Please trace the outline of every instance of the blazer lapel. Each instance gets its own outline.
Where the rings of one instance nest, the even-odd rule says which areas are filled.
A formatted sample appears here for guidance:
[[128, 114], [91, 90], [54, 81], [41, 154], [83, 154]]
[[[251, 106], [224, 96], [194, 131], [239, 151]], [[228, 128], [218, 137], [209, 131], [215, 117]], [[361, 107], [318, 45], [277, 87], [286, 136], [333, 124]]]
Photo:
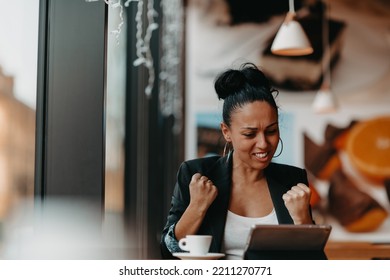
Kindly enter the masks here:
[[208, 220], [207, 222], [213, 236], [214, 236], [210, 249], [211, 252], [220, 252], [222, 243], [224, 230], [226, 219], [227, 212], [229, 203], [231, 190], [231, 166], [232, 162], [230, 156], [228, 162], [226, 157], [221, 157], [209, 170], [206, 175], [211, 179], [218, 190], [218, 194], [213, 204], [210, 206]]
[[267, 168], [266, 171], [267, 180], [268, 186], [271, 196], [275, 209], [279, 224], [293, 224], [293, 221], [287, 209], [284, 204], [284, 202], [282, 198], [283, 194], [287, 191], [286, 187], [281, 184], [277, 178], [277, 174], [271, 171], [273, 170]]

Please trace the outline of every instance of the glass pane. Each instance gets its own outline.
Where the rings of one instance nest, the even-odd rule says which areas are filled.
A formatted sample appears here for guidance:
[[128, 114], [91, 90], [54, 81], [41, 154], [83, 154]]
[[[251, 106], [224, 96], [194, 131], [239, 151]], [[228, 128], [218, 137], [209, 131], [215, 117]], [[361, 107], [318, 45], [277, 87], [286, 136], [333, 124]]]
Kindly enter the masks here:
[[26, 199], [32, 201], [34, 193], [34, 167], [35, 145], [35, 112], [37, 69], [38, 28], [39, 0], [32, 0], [12, 1], [0, 0], [0, 121], [0, 226], [9, 212], [18, 202]]
[[124, 146], [125, 124], [125, 102], [126, 80], [126, 36], [125, 13], [119, 8], [108, 7], [108, 28], [107, 71], [106, 117], [106, 157], [105, 190], [105, 211], [123, 212], [124, 204]]

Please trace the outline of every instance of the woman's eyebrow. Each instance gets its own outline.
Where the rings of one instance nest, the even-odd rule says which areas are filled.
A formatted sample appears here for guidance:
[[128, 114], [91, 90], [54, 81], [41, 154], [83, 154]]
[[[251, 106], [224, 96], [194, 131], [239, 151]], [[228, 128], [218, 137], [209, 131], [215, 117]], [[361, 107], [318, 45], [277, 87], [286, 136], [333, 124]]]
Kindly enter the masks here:
[[[240, 128], [243, 130], [247, 129], [248, 130], [256, 130], [259, 128], [255, 127], [251, 127], [247, 126], [249, 127], [244, 127]], [[265, 128], [273, 127], [271, 126], [278, 125], [278, 121], [275, 122], [270, 124]]]
[[255, 127], [243, 127], [240, 129], [245, 130], [257, 130], [257, 128]]
[[277, 121], [273, 123], [272, 123], [266, 127], [268, 128], [275, 125], [278, 125], [278, 121]]

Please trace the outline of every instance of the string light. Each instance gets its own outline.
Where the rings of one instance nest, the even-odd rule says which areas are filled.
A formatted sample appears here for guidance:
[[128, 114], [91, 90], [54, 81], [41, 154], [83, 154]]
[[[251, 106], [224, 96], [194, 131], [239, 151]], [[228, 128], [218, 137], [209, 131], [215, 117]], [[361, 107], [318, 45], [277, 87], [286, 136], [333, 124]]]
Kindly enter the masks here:
[[[183, 88], [182, 81], [182, 48], [184, 16], [182, 0], [161, 0], [162, 15], [161, 38], [161, 58], [159, 78], [159, 102], [162, 115], [166, 117], [173, 116], [175, 120], [173, 128], [173, 133], [180, 133], [183, 121], [182, 110], [183, 103], [182, 92]], [[115, 30], [110, 33], [115, 35], [118, 44], [120, 35], [124, 21], [123, 15], [124, 7], [128, 7], [133, 2], [137, 2], [137, 11], [135, 16], [136, 30], [136, 58], [133, 62], [133, 66], [137, 67], [143, 65], [147, 68], [149, 77], [147, 86], [145, 88], [145, 93], [147, 97], [151, 96], [155, 80], [155, 74], [154, 63], [151, 51], [151, 39], [153, 32], [160, 27], [154, 20], [159, 15], [154, 8], [154, 0], [126, 0], [123, 5], [120, 0], [103, 0], [111, 8], [120, 9], [119, 14], [120, 22]], [[144, 30], [143, 14], [144, 16], [145, 3], [147, 3], [146, 11], [147, 25]], [[86, 0], [86, 2], [95, 2], [100, 0]]]
[[[123, 7], [120, 0], [114, 1], [116, 0], [104, 0], [105, 3], [111, 8], [115, 8], [120, 9], [119, 15], [120, 21], [117, 27], [118, 28], [109, 32], [114, 35], [115, 35], [117, 43], [118, 45], [119, 43], [119, 38], [121, 31], [121, 29], [124, 23], [123, 12]], [[87, 2], [96, 2], [100, 0], [98, 0], [84, 0]]]
[[150, 41], [154, 30], [158, 29], [158, 25], [155, 21], [154, 18], [158, 16], [157, 12], [154, 8], [154, 0], [147, 0], [147, 10], [146, 14], [148, 21], [144, 35], [143, 32], [143, 23], [142, 19], [144, 6], [144, 1], [140, 0], [127, 0], [124, 6], [128, 6], [130, 2], [138, 2], [137, 11], [135, 18], [136, 24], [136, 58], [133, 63], [134, 66], [139, 66], [143, 64], [148, 70], [149, 77], [148, 80], [148, 84], [145, 89], [145, 94], [150, 97], [153, 89], [155, 78], [154, 63], [150, 47]]
[[183, 36], [184, 16], [182, 0], [161, 0], [161, 6], [163, 11], [161, 29], [161, 63], [159, 77], [160, 80], [159, 99], [161, 111], [163, 116], [174, 116], [175, 122], [173, 128], [173, 132], [177, 134], [181, 133], [183, 118], [183, 114], [182, 110], [183, 104], [182, 92], [183, 88], [182, 79], [182, 44]]
[[[144, 32], [143, 22], [142, 20], [145, 1], [141, 0], [128, 0], [122, 5], [121, 0], [103, 0], [110, 8], [115, 8], [120, 9], [119, 15], [120, 19], [117, 29], [110, 32], [116, 36], [117, 43], [119, 43], [119, 36], [124, 23], [123, 12], [123, 6], [128, 7], [131, 2], [138, 2], [137, 11], [135, 18], [136, 24], [136, 54], [137, 58], [133, 61], [133, 65], [136, 67], [143, 65], [147, 68], [149, 77], [147, 86], [145, 88], [145, 93], [147, 97], [151, 96], [154, 85], [155, 79], [154, 63], [150, 47], [150, 41], [154, 30], [158, 29], [158, 23], [155, 22], [155, 18], [158, 14], [154, 7], [154, 0], [147, 0], [147, 9], [146, 13], [147, 19], [147, 25]], [[87, 2], [95, 2], [100, 0], [84, 0]]]

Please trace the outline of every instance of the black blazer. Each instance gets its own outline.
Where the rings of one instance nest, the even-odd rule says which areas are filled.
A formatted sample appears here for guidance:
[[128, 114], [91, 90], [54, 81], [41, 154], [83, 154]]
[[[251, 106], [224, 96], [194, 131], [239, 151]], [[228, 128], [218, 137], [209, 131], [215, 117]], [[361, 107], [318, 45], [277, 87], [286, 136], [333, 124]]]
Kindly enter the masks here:
[[[162, 232], [161, 245], [161, 252], [164, 259], [174, 258], [166, 246], [164, 240], [170, 226], [178, 221], [189, 204], [190, 199], [189, 186], [193, 174], [198, 172], [210, 179], [218, 189], [218, 194], [216, 198], [209, 208], [197, 234], [203, 234], [212, 235], [213, 239], [210, 248], [210, 252], [221, 252], [224, 230], [230, 197], [231, 189], [232, 160], [227, 157], [214, 156], [191, 160], [182, 163], [177, 174], [177, 181], [173, 192], [173, 196], [171, 202], [171, 208], [168, 215], [167, 222]], [[282, 164], [270, 163], [265, 172], [271, 196], [279, 224], [293, 224], [293, 220], [284, 204], [282, 197], [290, 188], [298, 183], [303, 183], [308, 185], [307, 173], [304, 169]]]

